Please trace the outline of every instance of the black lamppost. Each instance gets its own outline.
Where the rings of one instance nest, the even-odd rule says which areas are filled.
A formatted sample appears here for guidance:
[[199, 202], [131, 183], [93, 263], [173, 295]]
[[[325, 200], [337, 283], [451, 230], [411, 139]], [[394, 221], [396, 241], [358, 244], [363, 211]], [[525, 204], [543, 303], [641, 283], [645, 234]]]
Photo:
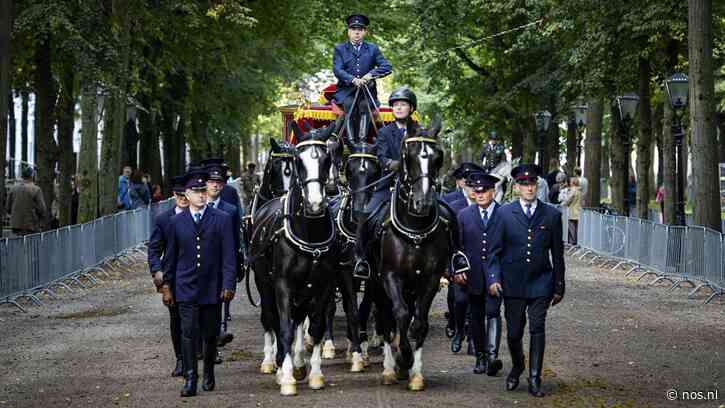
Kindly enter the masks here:
[[628, 200], [629, 177], [630, 155], [630, 151], [631, 142], [629, 134], [629, 129], [636, 113], [639, 101], [639, 97], [633, 93], [628, 93], [616, 98], [619, 116], [619, 125], [622, 136], [624, 149], [624, 159], [625, 157], [624, 170], [623, 196], [624, 202], [623, 211], [625, 216], [629, 216], [629, 208], [631, 204]]
[[689, 89], [688, 78], [684, 73], [677, 73], [665, 81], [665, 87], [674, 113], [671, 128], [675, 146], [676, 175], [675, 196], [675, 221], [677, 225], [686, 225], [684, 189], [684, 176], [685, 172], [684, 163], [684, 152], [683, 145], [684, 133], [682, 125], [682, 117], [687, 106]]
[[577, 148], [576, 166], [581, 168], [581, 162], [582, 140], [583, 139], [582, 135], [587, 123], [587, 117], [588, 105], [580, 103], [579, 105], [576, 105], [572, 108], [574, 112], [577, 134]]
[[545, 146], [545, 135], [549, 128], [551, 123], [551, 118], [552, 116], [550, 112], [545, 110], [546, 111], [540, 111], [535, 114], [535, 121], [538, 139], [537, 142], [538, 158], [537, 162], [544, 170], [547, 167], [543, 160], [544, 155], [543, 154]]

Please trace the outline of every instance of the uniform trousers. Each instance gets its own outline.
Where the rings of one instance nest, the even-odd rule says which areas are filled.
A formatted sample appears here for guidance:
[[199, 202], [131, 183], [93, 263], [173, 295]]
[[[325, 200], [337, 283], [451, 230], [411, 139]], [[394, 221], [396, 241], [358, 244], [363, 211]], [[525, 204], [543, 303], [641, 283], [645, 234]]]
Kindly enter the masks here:
[[485, 334], [485, 321], [490, 318], [495, 318], [500, 317], [500, 309], [502, 301], [500, 297], [491, 296], [488, 292], [480, 294], [468, 294], [468, 302], [471, 313], [471, 330], [475, 348], [479, 352], [487, 351], [487, 340]]

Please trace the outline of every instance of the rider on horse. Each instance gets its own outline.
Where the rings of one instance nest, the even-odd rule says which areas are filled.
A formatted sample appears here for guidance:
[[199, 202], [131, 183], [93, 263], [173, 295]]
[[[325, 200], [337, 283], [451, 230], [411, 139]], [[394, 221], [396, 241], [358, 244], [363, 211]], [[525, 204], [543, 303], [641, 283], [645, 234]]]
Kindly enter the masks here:
[[497, 140], [497, 136], [495, 131], [492, 131], [489, 135], [488, 141], [484, 146], [480, 156], [481, 164], [486, 173], [490, 173], [497, 165], [506, 160], [505, 147], [502, 143]]
[[[392, 71], [392, 66], [385, 58], [377, 45], [363, 41], [369, 24], [369, 19], [363, 15], [351, 15], [346, 19], [347, 27], [348, 41], [336, 45], [334, 50], [333, 63], [333, 71], [338, 80], [336, 87], [335, 104], [342, 106], [347, 116], [346, 127], [347, 136], [352, 144], [359, 142], [355, 139], [360, 132], [354, 128], [361, 123], [360, 118], [366, 118], [365, 123], [373, 119], [367, 115], [376, 110], [380, 103], [377, 98], [377, 93], [374, 79], [389, 75]], [[354, 110], [357, 110], [358, 119], [352, 120]], [[372, 108], [368, 103], [373, 103]]]
[[[385, 203], [389, 202], [391, 194], [390, 188], [393, 183], [391, 173], [397, 173], [400, 167], [401, 151], [401, 144], [406, 134], [418, 125], [412, 120], [411, 116], [417, 107], [417, 98], [414, 92], [406, 87], [401, 87], [392, 92], [389, 98], [389, 104], [393, 110], [395, 121], [380, 129], [375, 140], [376, 149], [379, 161], [385, 171], [384, 180], [378, 184], [366, 210], [370, 215], [368, 219], [358, 225], [357, 241], [355, 259], [354, 275], [359, 277], [366, 278], [370, 276], [370, 267], [364, 256], [367, 247], [372, 237], [371, 229], [376, 231], [378, 226], [382, 224], [385, 212], [381, 210]], [[455, 233], [451, 238], [454, 249], [454, 254], [451, 261], [453, 271], [466, 271], [469, 267], [469, 261], [460, 250], [459, 236]]]

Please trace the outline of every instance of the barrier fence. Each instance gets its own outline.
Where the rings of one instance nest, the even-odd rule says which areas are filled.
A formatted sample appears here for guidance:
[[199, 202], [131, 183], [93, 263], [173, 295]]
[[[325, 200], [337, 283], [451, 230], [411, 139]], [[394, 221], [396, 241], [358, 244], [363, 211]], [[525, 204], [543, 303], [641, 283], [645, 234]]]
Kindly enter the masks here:
[[578, 245], [570, 249], [570, 253], [582, 260], [588, 257], [589, 263], [605, 267], [612, 263], [611, 270], [627, 267], [626, 276], [638, 274], [638, 281], [648, 276], [655, 278], [649, 284], [654, 285], [664, 281], [672, 283], [668, 291], [672, 291], [686, 283], [692, 288], [688, 295], [691, 299], [700, 290], [709, 289], [711, 293], [704, 303], [710, 303], [715, 297], [725, 295], [725, 240], [722, 233], [704, 227], [694, 226], [671, 226], [637, 218], [608, 215], [591, 210], [581, 210], [578, 226]]
[[152, 205], [103, 217], [84, 224], [68, 226], [58, 229], [21, 237], [0, 239], [0, 304], [11, 304], [24, 311], [18, 302], [19, 299], [27, 299], [38, 306], [42, 304], [37, 294], [44, 293], [51, 297], [56, 297], [54, 292], [59, 286], [73, 292], [73, 286], [84, 288], [101, 280], [100, 275], [109, 275], [102, 267], [115, 268], [130, 262], [130, 255], [143, 253], [141, 246], [149, 237], [154, 217], [159, 213], [171, 208], [174, 200], [166, 200]]

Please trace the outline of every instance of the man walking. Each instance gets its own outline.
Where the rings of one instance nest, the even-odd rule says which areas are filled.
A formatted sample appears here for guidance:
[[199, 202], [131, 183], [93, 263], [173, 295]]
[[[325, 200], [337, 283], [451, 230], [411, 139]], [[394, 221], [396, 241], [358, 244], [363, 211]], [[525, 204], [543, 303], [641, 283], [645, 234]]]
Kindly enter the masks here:
[[6, 203], [6, 211], [10, 216], [10, 224], [12, 232], [18, 236], [41, 232], [47, 215], [47, 210], [41, 190], [33, 181], [34, 175], [34, 170], [29, 167], [22, 170], [22, 181], [11, 188]]

